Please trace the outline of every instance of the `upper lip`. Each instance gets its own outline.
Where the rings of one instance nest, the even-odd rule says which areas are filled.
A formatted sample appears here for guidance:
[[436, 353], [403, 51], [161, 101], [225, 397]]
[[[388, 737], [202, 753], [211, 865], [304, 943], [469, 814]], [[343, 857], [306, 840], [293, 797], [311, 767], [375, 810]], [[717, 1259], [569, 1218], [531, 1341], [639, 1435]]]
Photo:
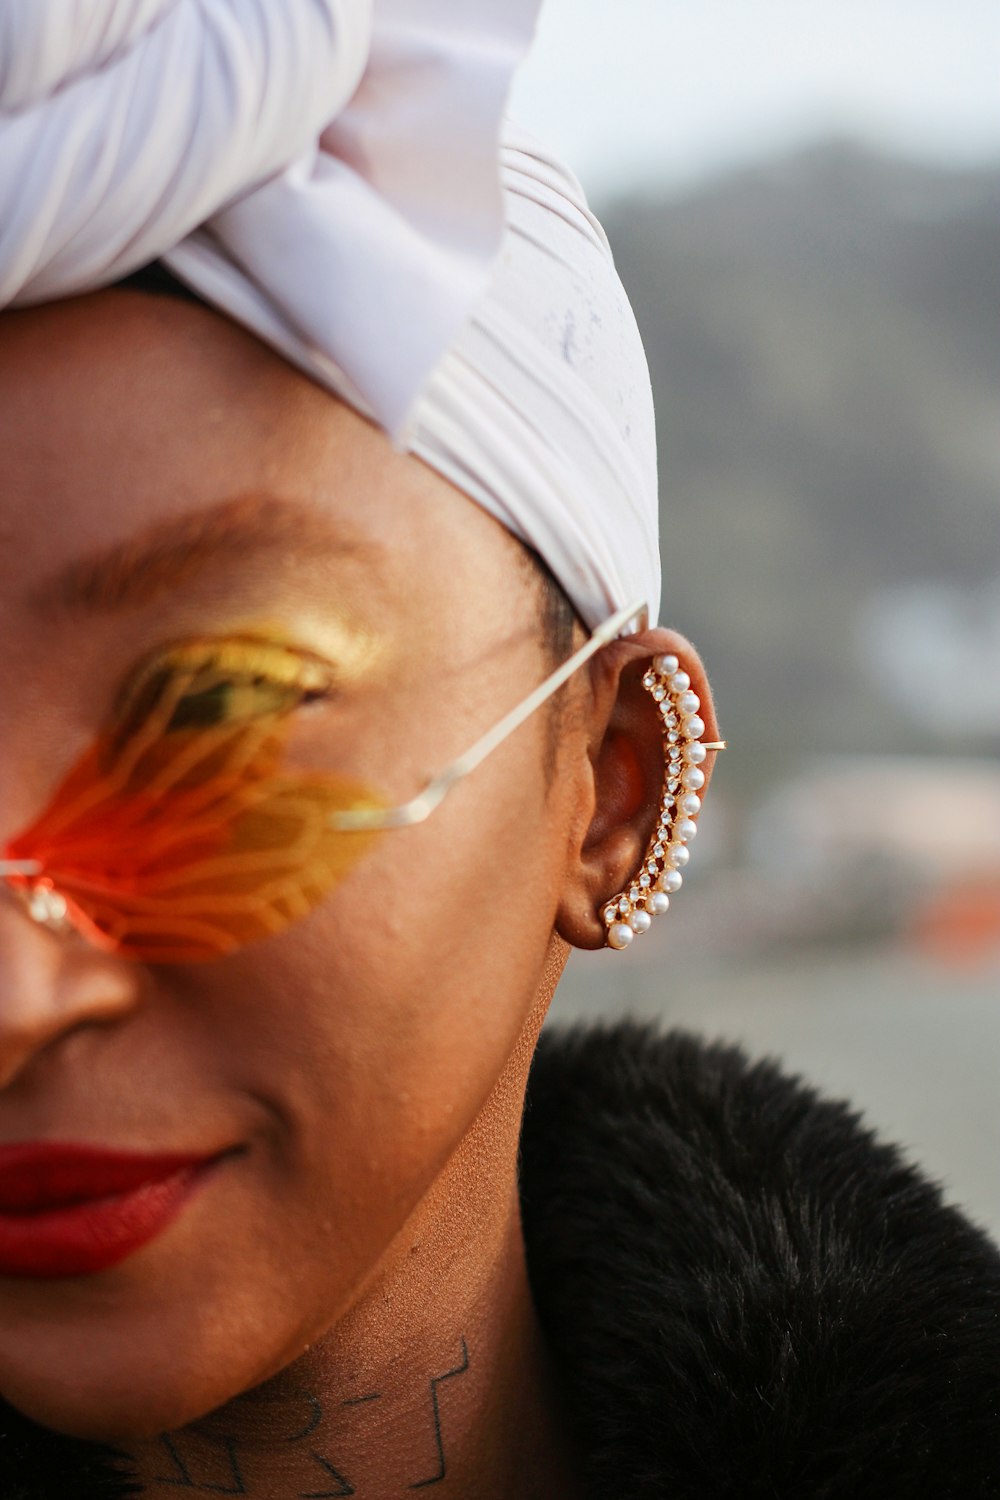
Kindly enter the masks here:
[[85, 1144], [52, 1142], [26, 1142], [0, 1146], [0, 1214], [42, 1212], [128, 1192], [215, 1159], [220, 1152], [181, 1152], [143, 1153], [110, 1149]]

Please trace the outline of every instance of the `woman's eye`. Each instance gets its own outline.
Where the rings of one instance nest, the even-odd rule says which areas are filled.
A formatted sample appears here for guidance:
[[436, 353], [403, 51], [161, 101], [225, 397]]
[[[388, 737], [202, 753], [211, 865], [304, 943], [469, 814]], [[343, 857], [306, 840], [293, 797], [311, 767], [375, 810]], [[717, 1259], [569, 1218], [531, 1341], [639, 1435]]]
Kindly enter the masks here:
[[249, 680], [230, 677], [218, 677], [214, 680], [193, 685], [179, 698], [165, 727], [167, 731], [194, 728], [210, 728], [269, 715], [282, 714], [296, 707], [303, 697], [287, 686], [259, 678]]
[[158, 713], [162, 716], [161, 733], [237, 725], [265, 717], [279, 717], [331, 693], [334, 685], [333, 667], [313, 655], [252, 638], [189, 642], [160, 653], [145, 663], [125, 687], [115, 714], [117, 736], [126, 735]]

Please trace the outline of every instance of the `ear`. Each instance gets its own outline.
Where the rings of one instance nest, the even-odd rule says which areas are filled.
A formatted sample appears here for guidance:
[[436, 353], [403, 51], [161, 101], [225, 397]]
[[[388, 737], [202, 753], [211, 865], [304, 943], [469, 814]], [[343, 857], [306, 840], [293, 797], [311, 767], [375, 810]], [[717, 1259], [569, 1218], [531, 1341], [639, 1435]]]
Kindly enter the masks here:
[[[628, 886], [641, 864], [656, 821], [665, 778], [665, 750], [660, 716], [641, 680], [653, 656], [663, 653], [676, 655], [701, 703], [698, 712], [705, 724], [704, 741], [720, 739], [710, 687], [700, 657], [689, 641], [675, 631], [655, 629], [613, 644], [598, 654], [591, 665], [593, 716], [587, 750], [590, 763], [589, 775], [582, 778], [585, 801], [569, 853], [566, 877], [556, 919], [556, 931], [569, 945], [592, 950], [605, 945], [606, 929], [601, 913], [608, 900]], [[702, 767], [707, 781], [699, 796], [706, 796], [717, 754], [710, 751]]]

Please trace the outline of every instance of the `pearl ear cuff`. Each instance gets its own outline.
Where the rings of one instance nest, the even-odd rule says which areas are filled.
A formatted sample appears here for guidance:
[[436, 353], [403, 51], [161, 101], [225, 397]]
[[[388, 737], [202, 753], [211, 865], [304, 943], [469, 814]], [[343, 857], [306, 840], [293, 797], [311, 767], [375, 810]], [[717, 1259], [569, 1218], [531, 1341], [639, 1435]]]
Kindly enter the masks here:
[[727, 748], [724, 741], [704, 743], [705, 722], [698, 716], [700, 701], [675, 655], [665, 654], [655, 656], [641, 681], [656, 705], [663, 733], [665, 774], [656, 827], [648, 843], [640, 870], [627, 887], [602, 907], [607, 946], [620, 951], [628, 947], [636, 936], [648, 931], [653, 917], [667, 912], [671, 898], [681, 887], [685, 868], [691, 855], [688, 846], [697, 834], [697, 818], [702, 805], [699, 793], [707, 781], [702, 767], [709, 751]]

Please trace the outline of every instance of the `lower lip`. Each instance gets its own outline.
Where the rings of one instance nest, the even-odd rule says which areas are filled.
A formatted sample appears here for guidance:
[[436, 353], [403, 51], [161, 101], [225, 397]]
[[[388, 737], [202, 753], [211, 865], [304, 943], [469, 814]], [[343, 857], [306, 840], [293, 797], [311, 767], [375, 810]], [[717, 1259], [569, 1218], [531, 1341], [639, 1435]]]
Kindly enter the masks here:
[[51, 1209], [29, 1212], [0, 1212], [0, 1276], [42, 1279], [54, 1279], [91, 1275], [111, 1268], [159, 1236], [180, 1213], [198, 1186], [217, 1163], [213, 1161], [184, 1168], [164, 1179], [144, 1184], [131, 1191]]

